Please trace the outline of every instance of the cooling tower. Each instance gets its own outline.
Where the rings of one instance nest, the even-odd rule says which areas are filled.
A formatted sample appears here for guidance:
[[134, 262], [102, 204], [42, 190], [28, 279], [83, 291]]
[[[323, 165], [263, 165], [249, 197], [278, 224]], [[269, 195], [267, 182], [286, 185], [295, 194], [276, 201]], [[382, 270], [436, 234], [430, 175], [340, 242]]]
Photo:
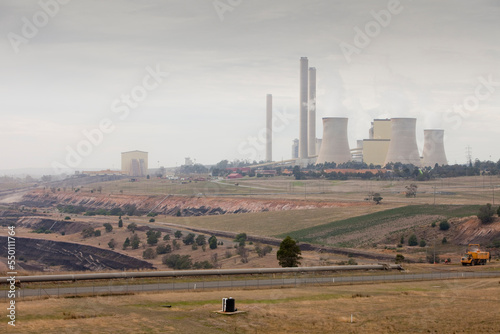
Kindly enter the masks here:
[[445, 152], [444, 147], [444, 139], [443, 141], [444, 134], [444, 130], [436, 129], [428, 129], [424, 131], [424, 144], [422, 165], [425, 167], [428, 166], [433, 167], [437, 164], [441, 166], [442, 165], [447, 165], [447, 161]]
[[308, 158], [308, 61], [307, 57], [301, 57], [300, 60], [300, 121], [299, 142], [299, 158], [304, 160]]
[[272, 96], [271, 94], [267, 94], [266, 99], [266, 161], [271, 163], [272, 159]]
[[316, 163], [319, 164], [327, 162], [334, 162], [337, 164], [345, 163], [351, 160], [351, 155], [348, 140], [347, 126], [348, 124], [348, 118], [336, 117], [325, 117], [323, 120], [323, 134], [322, 143]]
[[394, 163], [399, 162], [405, 164], [412, 164], [416, 166], [420, 166], [420, 158], [416, 140], [416, 118], [391, 118], [391, 133], [392, 131], [391, 139], [385, 161], [385, 164], [392, 162]]
[[308, 153], [310, 157], [316, 155], [316, 94], [316, 68], [312, 67], [309, 70], [309, 101], [308, 105], [309, 109], [308, 118]]

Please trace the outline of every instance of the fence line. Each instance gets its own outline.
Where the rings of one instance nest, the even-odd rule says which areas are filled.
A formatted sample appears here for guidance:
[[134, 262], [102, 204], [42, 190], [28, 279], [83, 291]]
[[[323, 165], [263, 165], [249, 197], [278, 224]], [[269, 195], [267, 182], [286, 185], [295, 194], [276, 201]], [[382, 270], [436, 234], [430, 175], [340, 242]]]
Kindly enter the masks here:
[[[211, 281], [200, 279], [193, 282], [181, 282], [161, 283], [159, 277], [157, 283], [131, 284], [130, 280], [126, 280], [124, 285], [112, 285], [110, 281], [106, 286], [99, 282], [92, 282], [91, 287], [87, 284], [80, 286], [76, 283], [72, 286], [61, 287], [59, 282], [56, 287], [46, 288], [39, 283], [33, 287], [16, 287], [16, 299], [39, 298], [86, 295], [91, 296], [113, 294], [123, 294], [143, 292], [177, 291], [184, 290], [192, 291], [199, 290], [213, 290], [241, 288], [251, 288], [255, 289], [270, 288], [278, 286], [283, 287], [294, 287], [320, 285], [364, 284], [368, 283], [373, 284], [387, 282], [421, 281], [426, 280], [453, 279], [487, 278], [500, 277], [500, 272], [441, 272], [437, 273], [428, 273], [412, 274], [406, 273], [363, 276], [325, 276], [308, 277], [276, 278], [249, 280], [223, 280]], [[9, 289], [0, 291], [0, 299], [8, 299]]]

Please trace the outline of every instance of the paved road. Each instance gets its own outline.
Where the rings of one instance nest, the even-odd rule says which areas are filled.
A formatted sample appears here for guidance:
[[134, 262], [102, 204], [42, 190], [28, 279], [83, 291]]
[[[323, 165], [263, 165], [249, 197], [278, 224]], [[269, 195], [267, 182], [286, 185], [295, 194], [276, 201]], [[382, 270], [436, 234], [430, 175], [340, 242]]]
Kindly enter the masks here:
[[[145, 284], [134, 284], [129, 281], [127, 284], [119, 285], [113, 285], [111, 280], [107, 285], [100, 282], [93, 286], [79, 286], [75, 283], [74, 287], [48, 288], [38, 288], [36, 284], [30, 285], [30, 288], [17, 288], [17, 298], [36, 296], [87, 295], [107, 294], [110, 293], [115, 294], [133, 292], [188, 290], [199, 290], [207, 289], [214, 290], [234, 288], [252, 288], [282, 286], [304, 286], [316, 284], [326, 284], [367, 283], [374, 282], [376, 283], [398, 281], [413, 281], [447, 279], [477, 278], [500, 277], [500, 272], [438, 272], [418, 274], [401, 273], [382, 275], [360, 276], [338, 276], [306, 278], [302, 277], [292, 278], [270, 279], [238, 280], [231, 281], [227, 280], [213, 281], [205, 281], [201, 280], [196, 282]], [[7, 291], [3, 289], [0, 293], [0, 299], [7, 299]]]

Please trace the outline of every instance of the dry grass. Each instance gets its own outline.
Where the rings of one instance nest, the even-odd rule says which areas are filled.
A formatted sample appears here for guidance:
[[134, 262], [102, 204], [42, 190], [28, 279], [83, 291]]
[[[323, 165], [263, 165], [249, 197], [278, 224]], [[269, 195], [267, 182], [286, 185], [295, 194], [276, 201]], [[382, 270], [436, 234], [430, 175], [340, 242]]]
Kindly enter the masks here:
[[[500, 329], [497, 315], [500, 304], [500, 286], [497, 278], [481, 280], [458, 280], [346, 286], [331, 286], [283, 289], [218, 291], [185, 293], [181, 292], [73, 299], [51, 299], [18, 302], [17, 326], [8, 330], [13, 333], [176, 333], [184, 332], [195, 333], [410, 333], [498, 333]], [[220, 308], [220, 298], [230, 296], [235, 298], [238, 309], [248, 313], [232, 316], [225, 316], [212, 313]], [[350, 323], [352, 313], [354, 322]], [[163, 307], [170, 304], [171, 308]]]

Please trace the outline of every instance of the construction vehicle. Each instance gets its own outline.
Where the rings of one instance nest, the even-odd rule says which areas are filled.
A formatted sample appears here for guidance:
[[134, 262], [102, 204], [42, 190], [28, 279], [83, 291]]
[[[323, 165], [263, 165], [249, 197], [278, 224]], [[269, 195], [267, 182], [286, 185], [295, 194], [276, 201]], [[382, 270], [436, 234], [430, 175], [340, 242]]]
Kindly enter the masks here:
[[468, 247], [467, 252], [461, 259], [462, 266], [463, 265], [472, 265], [470, 266], [477, 265], [482, 265], [486, 264], [487, 260], [490, 259], [490, 253], [488, 252], [484, 252], [480, 250], [480, 245], [478, 244], [469, 244]]

